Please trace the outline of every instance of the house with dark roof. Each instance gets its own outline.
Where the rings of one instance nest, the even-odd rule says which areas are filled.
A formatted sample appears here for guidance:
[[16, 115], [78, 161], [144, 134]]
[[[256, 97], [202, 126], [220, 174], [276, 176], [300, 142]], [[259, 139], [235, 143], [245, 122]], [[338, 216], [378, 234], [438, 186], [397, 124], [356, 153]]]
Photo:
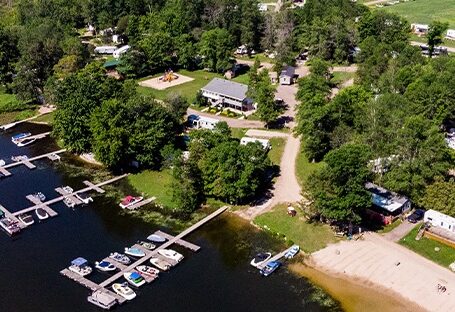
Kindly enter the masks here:
[[295, 68], [291, 66], [286, 66], [281, 72], [279, 79], [281, 85], [290, 85], [294, 83], [295, 76], [296, 76], [295, 72]]
[[247, 85], [224, 79], [218, 78], [214, 78], [204, 87], [201, 90], [203, 96], [208, 99], [212, 106], [219, 106], [236, 110], [241, 111], [248, 111], [254, 109], [253, 101], [247, 97], [248, 86]]

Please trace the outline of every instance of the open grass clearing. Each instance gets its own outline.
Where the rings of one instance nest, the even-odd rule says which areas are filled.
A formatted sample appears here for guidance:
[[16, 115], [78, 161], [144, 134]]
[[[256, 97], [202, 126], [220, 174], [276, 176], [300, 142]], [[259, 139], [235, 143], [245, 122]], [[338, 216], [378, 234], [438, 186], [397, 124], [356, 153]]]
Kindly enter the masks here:
[[332, 83], [339, 86], [340, 85], [349, 80], [354, 78], [355, 77], [355, 73], [351, 72], [333, 72], [331, 80]]
[[312, 162], [307, 159], [307, 157], [303, 151], [303, 145], [302, 148], [296, 160], [296, 171], [297, 179], [299, 183], [302, 187], [304, 189], [310, 175], [316, 170], [320, 168], [324, 165], [324, 162]]
[[[444, 244], [440, 242], [435, 241], [425, 237], [422, 237], [419, 241], [415, 240], [417, 234], [419, 229], [419, 225], [417, 225], [410, 233], [400, 240], [400, 244], [406, 247], [428, 259], [433, 261], [445, 267], [449, 267], [451, 263], [455, 262], [455, 249]], [[436, 251], [435, 248], [439, 248], [439, 251]]]
[[269, 140], [271, 147], [271, 148], [268, 154], [271, 161], [274, 165], [279, 166], [281, 162], [282, 154], [283, 156], [284, 148], [286, 143], [286, 139], [284, 138], [273, 138], [269, 139]]
[[287, 207], [284, 203], [276, 206], [270, 211], [255, 218], [253, 222], [257, 225], [271, 232], [276, 235], [299, 245], [301, 249], [307, 253], [311, 253], [327, 246], [327, 244], [336, 242], [337, 239], [328, 225], [316, 223], [308, 223], [298, 212], [296, 217], [292, 217], [287, 214]]

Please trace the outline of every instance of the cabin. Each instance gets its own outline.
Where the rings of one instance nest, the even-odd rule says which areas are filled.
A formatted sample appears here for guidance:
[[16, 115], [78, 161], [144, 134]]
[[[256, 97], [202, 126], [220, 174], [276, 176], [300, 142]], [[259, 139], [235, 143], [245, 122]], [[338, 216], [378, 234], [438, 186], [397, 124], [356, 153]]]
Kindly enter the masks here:
[[379, 221], [385, 225], [392, 223], [395, 218], [411, 209], [411, 202], [409, 198], [405, 196], [395, 193], [368, 181], [365, 185], [366, 190], [371, 194], [372, 204], [372, 209], [369, 209], [368, 213], [372, 219]]
[[447, 33], [445, 38], [451, 40], [455, 40], [455, 29], [450, 29], [446, 31], [448, 32]]
[[429, 25], [425, 24], [411, 24], [411, 29], [413, 33], [417, 35], [422, 36], [427, 34], [429, 30]]
[[188, 116], [188, 125], [196, 129], [204, 129], [213, 130], [219, 121], [218, 119], [217, 119], [193, 114]]
[[127, 45], [120, 47], [121, 48], [115, 50], [113, 53], [114, 58], [120, 58], [121, 55], [127, 52], [130, 48], [130, 46], [128, 45]]
[[279, 81], [281, 85], [290, 85], [294, 83], [295, 76], [296, 76], [295, 72], [295, 68], [291, 66], [287, 66], [282, 70], [280, 75], [279, 77]]
[[206, 98], [212, 106], [217, 106], [225, 108], [230, 108], [241, 112], [253, 110], [254, 108], [253, 101], [247, 97], [248, 86], [247, 85], [224, 79], [218, 78], [213, 78], [207, 85], [201, 89], [202, 96]]
[[455, 233], [455, 218], [452, 217], [437, 211], [433, 210], [430, 209], [425, 212], [424, 217], [424, 222], [427, 223], [431, 224], [431, 226], [439, 228]]
[[248, 49], [246, 45], [242, 45], [240, 46], [236, 49], [235, 54], [242, 55], [248, 54]]
[[258, 3], [258, 10], [261, 12], [265, 12], [269, 9], [268, 8], [267, 4], [263, 3]]
[[249, 143], [254, 143], [259, 142], [262, 146], [264, 150], [267, 150], [271, 148], [269, 141], [270, 140], [264, 139], [255, 138], [249, 137], [243, 137], [242, 139], [241, 137], [240, 144], [242, 145], [246, 145]]
[[117, 49], [117, 47], [115, 46], [99, 46], [94, 49], [94, 52], [98, 54], [113, 54]]

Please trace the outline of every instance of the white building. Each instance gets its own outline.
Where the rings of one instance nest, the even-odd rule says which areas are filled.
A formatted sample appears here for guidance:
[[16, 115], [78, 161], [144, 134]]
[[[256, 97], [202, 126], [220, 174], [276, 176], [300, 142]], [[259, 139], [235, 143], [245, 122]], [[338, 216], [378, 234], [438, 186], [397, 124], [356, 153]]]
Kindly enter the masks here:
[[224, 79], [218, 78], [213, 78], [205, 87], [201, 88], [202, 95], [209, 100], [212, 106], [219, 106], [227, 108], [231, 108], [240, 111], [248, 111], [254, 109], [253, 103], [251, 99], [247, 98], [248, 85], [247, 85]]
[[268, 9], [267, 4], [263, 3], [259, 3], [258, 6], [258, 10], [262, 12], [266, 12]]
[[124, 45], [126, 46], [123, 46], [118, 49], [117, 49], [113, 52], [113, 56], [116, 58], [120, 58], [120, 57], [122, 54], [127, 52], [130, 48], [130, 46], [128, 45]]
[[268, 149], [271, 147], [269, 141], [270, 140], [264, 139], [255, 138], [249, 137], [243, 137], [242, 139], [241, 137], [240, 144], [243, 145], [247, 145], [248, 143], [252, 143], [259, 142], [263, 147], [263, 149]]
[[425, 24], [411, 24], [411, 28], [412, 32], [418, 35], [424, 35], [428, 33], [429, 29], [429, 25]]
[[115, 46], [99, 46], [94, 49], [94, 52], [100, 54], [113, 54], [117, 49], [117, 47]]
[[444, 229], [451, 232], [455, 232], [455, 218], [452, 217], [431, 209], [425, 212], [424, 217], [424, 222], [428, 222], [429, 223], [434, 227], [436, 227]]
[[447, 31], [446, 38], [451, 40], [455, 40], [455, 29], [450, 29]]
[[290, 85], [294, 83], [295, 76], [295, 68], [291, 66], [288, 66], [282, 70], [280, 76], [279, 75], [279, 80], [281, 85]]
[[197, 129], [204, 129], [213, 130], [219, 121], [218, 119], [202, 116], [192, 114], [188, 116], [188, 121], [189, 125]]

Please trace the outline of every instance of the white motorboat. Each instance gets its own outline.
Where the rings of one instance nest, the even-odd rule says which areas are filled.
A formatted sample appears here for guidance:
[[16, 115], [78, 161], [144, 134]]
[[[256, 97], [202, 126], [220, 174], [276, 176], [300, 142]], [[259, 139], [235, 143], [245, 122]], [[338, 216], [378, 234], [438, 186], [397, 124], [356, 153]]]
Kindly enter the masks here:
[[114, 271], [118, 268], [115, 265], [110, 262], [106, 261], [102, 261], [100, 262], [95, 262], [95, 268], [99, 270], [105, 272], [109, 272]]
[[125, 250], [125, 254], [130, 256], [137, 257], [144, 257], [145, 255], [145, 253], [141, 250], [138, 248], [131, 247], [131, 248], [126, 247]]
[[31, 214], [24, 213], [24, 214], [19, 215], [18, 218], [24, 225], [29, 226], [33, 224], [34, 224], [34, 220]]
[[299, 252], [300, 248], [298, 245], [294, 245], [285, 253], [284, 257], [287, 259], [290, 259], [294, 257]]
[[135, 298], [136, 297], [136, 293], [129, 287], [127, 283], [121, 283], [123, 284], [118, 283], [116, 283], [112, 285], [112, 288], [115, 293], [121, 296], [127, 300], [131, 300]]
[[37, 208], [35, 211], [35, 213], [40, 220], [44, 220], [49, 218], [49, 214], [43, 209], [41, 208]]
[[117, 304], [117, 299], [108, 293], [102, 290], [97, 290], [87, 297], [88, 302], [89, 302], [97, 306], [106, 310], [110, 310], [111, 308]]
[[0, 167], [4, 166], [6, 163], [3, 159], [0, 159]]
[[72, 188], [69, 186], [65, 186], [61, 188], [63, 189], [63, 191], [68, 194], [70, 194], [74, 192], [73, 188]]
[[162, 243], [166, 241], [166, 238], [163, 237], [157, 234], [152, 234], [147, 237], [148, 240], [156, 243]]
[[163, 271], [168, 271], [172, 266], [171, 264], [164, 260], [157, 258], [151, 258], [150, 261], [150, 263], [154, 265], [156, 267]]
[[43, 202], [46, 200], [46, 196], [41, 192], [36, 192], [38, 193], [33, 194], [33, 198], [34, 197], [40, 201]]
[[74, 208], [76, 204], [73, 200], [67, 197], [66, 199], [65, 197], [63, 201], [66, 206], [70, 208]]
[[158, 255], [159, 254], [167, 258], [175, 261], [178, 262], [182, 261], [184, 258], [185, 257], [181, 254], [173, 250], [169, 249], [162, 249], [158, 251]]
[[35, 142], [36, 140], [36, 138], [27, 138], [23, 139], [17, 142], [16, 145], [19, 147], [23, 147], [31, 144]]
[[13, 143], [17, 144], [17, 142], [18, 142], [32, 135], [30, 134], [32, 133], [27, 132], [25, 133], [20, 133], [16, 135], [14, 135], [11, 139]]
[[261, 265], [267, 262], [272, 256], [272, 254], [268, 252], [264, 253], [260, 253], [255, 256], [251, 261], [250, 264], [254, 267], [258, 268]]
[[88, 261], [85, 259], [80, 257], [75, 259], [71, 262], [71, 265], [67, 268], [71, 271], [81, 276], [85, 276], [91, 273], [92, 272], [92, 268], [88, 265]]
[[118, 262], [123, 264], [127, 265], [131, 263], [131, 259], [127, 256], [123, 254], [115, 252], [109, 255], [109, 258], [113, 259]]
[[150, 250], [152, 250], [156, 248], [156, 245], [153, 244], [148, 242], [142, 241], [138, 241], [138, 244], [142, 246], [144, 248]]
[[160, 271], [150, 266], [144, 265], [139, 265], [141, 266], [137, 266], [136, 269], [141, 275], [150, 277], [155, 278], [157, 278], [159, 274]]
[[21, 229], [20, 228], [17, 221], [13, 221], [12, 219], [8, 218], [4, 218], [0, 220], [0, 225], [9, 235], [13, 235], [19, 233]]
[[143, 200], [143, 198], [142, 196], [138, 197], [134, 197], [130, 195], [124, 198], [119, 205], [122, 209], [128, 208], [129, 207]]
[[88, 195], [85, 193], [77, 193], [76, 192], [75, 197], [85, 204], [90, 204], [88, 203], [93, 202], [93, 198]]
[[140, 273], [139, 273], [135, 271], [131, 272], [125, 272], [123, 275], [124, 277], [132, 286], [139, 287], [145, 284], [146, 282], [145, 280]]
[[25, 161], [23, 160], [28, 160], [28, 156], [24, 155], [20, 155], [16, 156], [12, 156], [11, 159], [12, 161], [16, 162]]

